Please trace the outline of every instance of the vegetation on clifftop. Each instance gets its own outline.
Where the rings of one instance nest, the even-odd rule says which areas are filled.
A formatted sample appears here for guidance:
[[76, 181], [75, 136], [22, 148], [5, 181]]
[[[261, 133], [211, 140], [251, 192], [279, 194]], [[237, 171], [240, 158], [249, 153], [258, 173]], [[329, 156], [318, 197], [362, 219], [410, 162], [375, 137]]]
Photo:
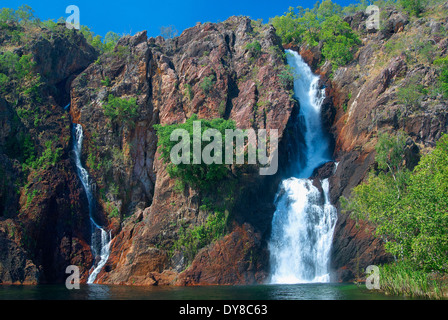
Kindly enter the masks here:
[[270, 19], [270, 23], [275, 27], [284, 44], [292, 43], [297, 45], [304, 44], [313, 47], [321, 45], [321, 50], [323, 58], [331, 62], [334, 70], [339, 66], [344, 65], [353, 59], [353, 54], [360, 43], [358, 36], [342, 18], [342, 8], [330, 0], [326, 0], [321, 3], [317, 2], [313, 9], [305, 9], [299, 6], [297, 10], [291, 7], [285, 15], [275, 17]]

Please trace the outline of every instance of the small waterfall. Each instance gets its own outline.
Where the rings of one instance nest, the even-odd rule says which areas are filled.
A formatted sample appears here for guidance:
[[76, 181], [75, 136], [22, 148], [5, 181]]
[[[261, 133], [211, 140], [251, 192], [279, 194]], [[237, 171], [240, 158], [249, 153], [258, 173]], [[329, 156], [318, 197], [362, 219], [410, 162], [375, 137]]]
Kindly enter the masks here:
[[319, 89], [319, 77], [313, 74], [310, 68], [296, 52], [287, 49], [287, 61], [295, 72], [294, 90], [295, 96], [300, 102], [299, 124], [304, 140], [305, 146], [299, 152], [300, 161], [296, 161], [295, 175], [282, 181], [275, 200], [276, 208], [273, 218], [271, 236], [269, 244], [272, 283], [289, 283], [330, 282], [329, 262], [332, 239], [337, 217], [337, 211], [331, 204], [329, 200], [329, 184], [328, 179], [321, 180], [322, 192], [317, 188], [309, 178], [317, 167], [331, 160], [329, 149], [329, 142], [322, 127], [321, 116], [321, 107], [325, 97], [325, 89]]
[[93, 284], [97, 276], [106, 263], [108, 259], [110, 251], [111, 233], [104, 230], [95, 222], [93, 216], [95, 209], [95, 201], [93, 197], [92, 188], [87, 170], [82, 165], [81, 156], [83, 137], [83, 130], [81, 124], [74, 124], [74, 144], [75, 162], [78, 174], [85, 190], [88, 201], [89, 213], [91, 224], [91, 247], [94, 258], [94, 263], [87, 281], [88, 284]]

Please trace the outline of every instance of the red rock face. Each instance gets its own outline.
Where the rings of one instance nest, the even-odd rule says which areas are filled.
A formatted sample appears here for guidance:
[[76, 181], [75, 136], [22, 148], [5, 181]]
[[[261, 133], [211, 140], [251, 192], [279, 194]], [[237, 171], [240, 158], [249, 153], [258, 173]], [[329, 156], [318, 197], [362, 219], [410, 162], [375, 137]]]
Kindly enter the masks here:
[[[97, 53], [78, 32], [67, 36], [64, 27], [58, 27], [52, 32], [45, 29], [35, 28], [25, 31], [29, 40], [26, 46], [17, 48], [18, 54], [31, 54], [33, 60], [36, 64], [34, 74], [40, 73], [39, 102], [21, 98], [16, 104], [9, 103], [8, 91], [0, 100], [1, 125], [0, 144], [0, 157], [2, 177], [2, 187], [0, 191], [0, 251], [0, 283], [29, 284], [48, 282], [64, 282], [66, 277], [65, 270], [68, 265], [77, 265], [80, 269], [81, 278], [86, 279], [92, 262], [92, 258], [89, 244], [90, 240], [88, 212], [86, 212], [86, 198], [70, 158], [71, 142], [70, 119], [64, 108], [70, 101], [69, 86], [72, 79], [96, 59]], [[24, 143], [19, 140], [21, 136], [28, 136], [32, 142], [36, 158], [41, 156], [49, 142], [52, 147], [51, 151], [60, 150], [57, 162], [53, 164], [49, 159], [45, 159], [35, 168], [26, 170], [22, 165], [23, 158], [21, 154]], [[18, 117], [18, 108], [31, 109], [37, 114], [31, 118], [26, 116]]]
[[[112, 158], [112, 168], [108, 170], [93, 168], [89, 169], [103, 195], [97, 195], [103, 223], [115, 229], [109, 261], [97, 280], [101, 283], [141, 285], [219, 283], [251, 283], [263, 280], [267, 267], [266, 242], [278, 176], [259, 176], [258, 171], [245, 168], [233, 168], [243, 173], [237, 180], [235, 198], [229, 209], [233, 223], [228, 236], [201, 250], [193, 261], [188, 262], [182, 252], [173, 252], [172, 246], [179, 236], [180, 226], [192, 228], [202, 224], [210, 213], [200, 210], [204, 195], [190, 188], [181, 193], [174, 191], [175, 181], [169, 177], [157, 151], [157, 139], [153, 128], [154, 124], [181, 123], [194, 114], [207, 119], [221, 117], [234, 120], [238, 128], [277, 129], [281, 145], [285, 144], [283, 136], [296, 103], [291, 97], [291, 88], [284, 87], [278, 76], [285, 64], [281, 54], [281, 44], [272, 27], [260, 26], [246, 18], [233, 17], [222, 23], [199, 25], [186, 30], [175, 39], [147, 38], [145, 32], [121, 39], [113, 53], [102, 56], [98, 62], [89, 66], [73, 83], [71, 116], [85, 128], [84, 157], [88, 158], [90, 149], [100, 160], [109, 157], [112, 148], [120, 151], [125, 160], [123, 164]], [[133, 126], [111, 124], [104, 114], [101, 106], [109, 94], [124, 98], [136, 96], [140, 113]], [[108, 207], [111, 203], [118, 208], [124, 216], [130, 216], [122, 226], [116, 218], [108, 218]], [[253, 53], [246, 46], [256, 40], [261, 44], [261, 51]], [[207, 78], [213, 79], [211, 88], [205, 90], [202, 83]], [[107, 77], [111, 80], [111, 87], [105, 87], [100, 82]], [[111, 183], [119, 187], [119, 194], [110, 193]], [[219, 203], [223, 196], [209, 194]], [[232, 267], [236, 258], [239, 262], [238, 270]], [[119, 54], [123, 50], [128, 54], [125, 59]], [[208, 262], [204, 255], [214, 257]], [[248, 200], [256, 201], [255, 205]]]
[[178, 277], [177, 284], [184, 285], [202, 285], [219, 284], [226, 285], [262, 283], [266, 278], [266, 273], [262, 271], [265, 267], [261, 264], [268, 258], [264, 256], [265, 252], [260, 252], [260, 246], [261, 236], [255, 232], [253, 228], [248, 223], [235, 228], [231, 233], [215, 243], [215, 244], [200, 251], [190, 267]]

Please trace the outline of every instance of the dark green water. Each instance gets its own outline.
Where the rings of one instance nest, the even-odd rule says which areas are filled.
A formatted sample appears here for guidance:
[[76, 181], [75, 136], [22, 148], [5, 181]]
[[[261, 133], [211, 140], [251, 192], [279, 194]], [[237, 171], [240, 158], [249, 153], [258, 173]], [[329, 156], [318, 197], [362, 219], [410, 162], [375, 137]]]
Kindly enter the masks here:
[[97, 285], [81, 285], [80, 289], [69, 290], [63, 285], [14, 286], [0, 286], [0, 300], [370, 300], [403, 299], [403, 297], [389, 296], [367, 290], [364, 285], [357, 286], [353, 284], [299, 284], [295, 285], [265, 285], [243, 286], [210, 286], [188, 287], [140, 287]]

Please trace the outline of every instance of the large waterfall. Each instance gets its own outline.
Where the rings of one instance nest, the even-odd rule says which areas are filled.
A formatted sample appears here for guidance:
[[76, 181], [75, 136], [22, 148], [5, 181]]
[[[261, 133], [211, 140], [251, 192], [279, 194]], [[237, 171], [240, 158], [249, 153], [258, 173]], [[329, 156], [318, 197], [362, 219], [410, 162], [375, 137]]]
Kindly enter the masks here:
[[313, 74], [310, 68], [296, 52], [287, 50], [287, 61], [294, 72], [294, 93], [300, 104], [299, 121], [300, 130], [303, 137], [302, 149], [298, 150], [299, 158], [295, 167], [295, 175], [282, 181], [276, 199], [276, 210], [273, 217], [271, 237], [269, 245], [272, 283], [293, 283], [330, 282], [329, 262], [332, 239], [337, 217], [337, 210], [329, 203], [329, 186], [328, 179], [321, 181], [322, 192], [315, 186], [309, 178], [317, 167], [331, 160], [329, 149], [329, 141], [322, 128], [321, 113], [321, 106], [325, 97], [325, 89], [319, 88], [319, 77]]
[[87, 170], [82, 165], [81, 156], [83, 137], [83, 130], [81, 124], [74, 124], [74, 144], [75, 162], [78, 174], [85, 190], [88, 201], [88, 206], [91, 223], [91, 247], [94, 258], [94, 263], [87, 281], [88, 284], [93, 284], [97, 276], [106, 263], [109, 256], [110, 243], [111, 239], [111, 235], [97, 224], [94, 219], [95, 202], [92, 191], [92, 187]]

